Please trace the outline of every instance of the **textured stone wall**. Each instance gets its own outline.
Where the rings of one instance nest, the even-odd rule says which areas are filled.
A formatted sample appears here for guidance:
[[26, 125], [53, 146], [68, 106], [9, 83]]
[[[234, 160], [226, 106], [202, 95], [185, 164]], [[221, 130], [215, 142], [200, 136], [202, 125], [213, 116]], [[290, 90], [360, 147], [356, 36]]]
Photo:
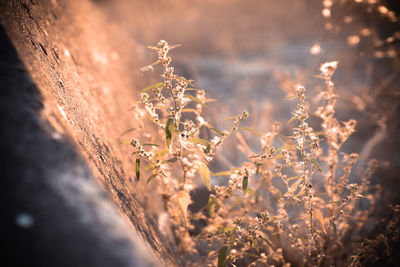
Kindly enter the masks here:
[[4, 1], [0, 2], [1, 36], [1, 100], [0, 113], [2, 125], [1, 137], [2, 173], [3, 184], [0, 189], [2, 216], [2, 242], [6, 243], [5, 260], [9, 258], [18, 265], [33, 266], [147, 266], [174, 265], [173, 252], [164, 247], [155, 224], [155, 215], [161, 206], [157, 197], [146, 195], [140, 184], [132, 183], [134, 172], [129, 146], [120, 145], [120, 135], [136, 124], [128, 110], [135, 97], [135, 87], [141, 83], [135, 70], [145, 64], [141, 55], [142, 47], [136, 44], [108, 21], [92, 2], [86, 1]]

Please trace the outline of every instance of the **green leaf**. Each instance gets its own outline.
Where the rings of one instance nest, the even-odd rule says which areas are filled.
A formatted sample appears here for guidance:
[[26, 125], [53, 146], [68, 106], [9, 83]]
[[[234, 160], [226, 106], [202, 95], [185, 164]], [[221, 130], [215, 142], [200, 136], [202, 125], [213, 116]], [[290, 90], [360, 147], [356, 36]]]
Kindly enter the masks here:
[[140, 159], [138, 159], [140, 158], [136, 159], [136, 178], [138, 182], [140, 179]]
[[205, 183], [208, 190], [211, 191], [210, 180], [210, 172], [208, 166], [202, 162], [199, 162], [198, 165], [198, 170], [201, 176]]
[[327, 76], [317, 75], [312, 75], [313, 78], [318, 78], [319, 79], [326, 80], [329, 78]]
[[231, 205], [230, 208], [231, 211], [236, 208], [239, 204], [242, 204], [243, 200], [240, 196], [239, 198], [236, 198]]
[[214, 196], [210, 196], [208, 202], [209, 213], [209, 217], [212, 217], [215, 211], [217, 202], [216, 198]]
[[243, 189], [244, 196], [247, 192], [248, 188], [248, 178], [249, 178], [247, 175], [243, 177], [242, 185]]
[[284, 146], [278, 149], [276, 152], [278, 152], [284, 149], [287, 149], [292, 148], [297, 146], [295, 145], [286, 145], [288, 146]]
[[183, 111], [181, 112], [190, 112], [197, 113], [197, 110], [190, 108], [186, 108], [181, 110]]
[[284, 99], [289, 100], [296, 98], [298, 96], [294, 95], [290, 95], [292, 96], [289, 96]]
[[199, 138], [193, 138], [189, 140], [191, 142], [196, 144], [200, 144], [206, 146], [210, 145], [210, 144], [207, 140]]
[[301, 265], [304, 265], [304, 257], [302, 252], [300, 251], [298, 251], [299, 255], [299, 257]]
[[228, 249], [228, 246], [222, 246], [224, 247], [220, 248], [218, 255], [218, 267], [224, 267], [226, 262], [227, 253]]
[[203, 106], [204, 106], [204, 103], [202, 102], [194, 96], [190, 95], [185, 95], [185, 97], [189, 98], [194, 101]]
[[147, 182], [147, 184], [152, 180], [157, 177], [157, 174], [152, 174], [147, 180], [146, 184]]
[[316, 166], [319, 172], [322, 172], [321, 166], [320, 165], [316, 159], [312, 158], [310, 159], [311, 163], [312, 163]]
[[193, 80], [188, 80], [185, 78], [181, 76], [175, 75], [174, 78], [178, 80], [186, 83], [194, 87], [193, 82], [192, 84]]
[[258, 154], [256, 155], [251, 156], [247, 159], [257, 158], [262, 156], [266, 154]]
[[154, 88], [160, 87], [164, 85], [162, 82], [161, 82], [154, 84], [143, 89], [138, 92], [141, 93], [145, 92]]
[[179, 159], [176, 157], [172, 157], [174, 158], [171, 158], [162, 162], [162, 164], [170, 162], [171, 163], [175, 162]]
[[224, 119], [224, 121], [232, 120], [236, 118], [236, 116], [234, 116]]
[[136, 130], [136, 128], [129, 128], [129, 129], [125, 131], [122, 133], [121, 133], [120, 137], [121, 137], [128, 133], [132, 132]]
[[230, 171], [226, 171], [224, 172], [212, 173], [212, 176], [230, 176], [231, 174], [231, 172]]
[[159, 48], [152, 46], [148, 46], [146, 47], [152, 50], [159, 50]]
[[155, 154], [154, 158], [156, 159], [160, 158], [169, 152], [169, 151], [168, 149], [164, 149], [159, 151]]
[[289, 124], [298, 118], [297, 116], [294, 116], [286, 123]]
[[273, 246], [271, 242], [267, 239], [261, 236], [260, 236], [263, 241], [275, 252], [276, 252], [276, 250]]
[[180, 44], [175, 44], [177, 45], [172, 45], [168, 47], [168, 50], [171, 50], [178, 47], [183, 46]]
[[209, 128], [211, 130], [217, 133], [222, 136], [223, 135], [225, 134], [221, 131], [213, 127], [207, 123], [204, 125]]
[[167, 120], [166, 129], [166, 139], [167, 147], [169, 148], [173, 138], [176, 131], [174, 119], [170, 118]]
[[251, 132], [251, 133], [256, 135], [263, 136], [264, 134], [260, 132], [254, 130], [246, 127], [240, 127], [242, 126], [238, 127], [238, 129], [243, 130], [245, 130]]
[[259, 251], [259, 247], [257, 239], [253, 239], [251, 242], [252, 247], [253, 247], [258, 251]]
[[331, 222], [332, 228], [333, 226], [333, 230], [335, 234], [336, 236], [337, 234], [337, 228], [335, 223], [333, 222]]
[[160, 145], [149, 143], [144, 143], [146, 144], [142, 144], [142, 146], [154, 146], [158, 147]]

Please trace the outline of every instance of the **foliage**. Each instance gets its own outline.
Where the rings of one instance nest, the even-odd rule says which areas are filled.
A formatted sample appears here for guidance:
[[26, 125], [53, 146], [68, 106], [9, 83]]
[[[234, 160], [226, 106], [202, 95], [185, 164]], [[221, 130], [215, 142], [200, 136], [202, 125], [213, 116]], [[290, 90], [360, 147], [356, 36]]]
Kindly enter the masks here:
[[[227, 138], [236, 131], [242, 129], [252, 130], [238, 125], [250, 115], [246, 110], [236, 116], [226, 119], [233, 121], [230, 130], [217, 130], [201, 115], [210, 99], [206, 99], [204, 90], [196, 89], [192, 81], [175, 74], [168, 52], [175, 47], [162, 40], [154, 47], [148, 47], [157, 53], [158, 60], [141, 70], [153, 70], [158, 63], [163, 66], [162, 80], [141, 90], [140, 102], [134, 109], [141, 119], [149, 118], [156, 128], [157, 135], [153, 135], [152, 144], [142, 144], [137, 138], [131, 141], [136, 158], [136, 175], [138, 182], [142, 171], [149, 175], [147, 182], [159, 183], [172, 226], [177, 244], [185, 259], [191, 261], [191, 266], [259, 265], [338, 266], [357, 264], [358, 243], [345, 241], [356, 237], [356, 229], [366, 225], [376, 202], [375, 192], [379, 191], [379, 186], [372, 186], [369, 181], [378, 163], [373, 160], [367, 163], [363, 172], [350, 182], [350, 175], [359, 155], [354, 153], [348, 154], [341, 152], [341, 148], [355, 130], [356, 120], [340, 122], [335, 117], [335, 105], [338, 97], [332, 77], [338, 66], [338, 62], [328, 62], [321, 65], [319, 76], [325, 86], [320, 93], [321, 105], [315, 109], [314, 115], [321, 119], [320, 130], [316, 131], [309, 123], [310, 116], [305, 87], [297, 85], [295, 89], [298, 105], [287, 125], [293, 125], [291, 136], [282, 137], [279, 123], [273, 124], [270, 132], [260, 134], [260, 151], [253, 152], [242, 165], [219, 174], [211, 174], [208, 165]], [[191, 200], [190, 192], [198, 186], [205, 186], [210, 192], [208, 205], [193, 214], [188, 210]], [[200, 135], [202, 128], [210, 129], [214, 134], [209, 140]], [[226, 184], [218, 184], [211, 178], [219, 175], [228, 177]], [[187, 113], [194, 114], [195, 120], [188, 119]], [[200, 222], [206, 222], [205, 227], [196, 227]], [[196, 183], [196, 177], [202, 178], [202, 184]]]

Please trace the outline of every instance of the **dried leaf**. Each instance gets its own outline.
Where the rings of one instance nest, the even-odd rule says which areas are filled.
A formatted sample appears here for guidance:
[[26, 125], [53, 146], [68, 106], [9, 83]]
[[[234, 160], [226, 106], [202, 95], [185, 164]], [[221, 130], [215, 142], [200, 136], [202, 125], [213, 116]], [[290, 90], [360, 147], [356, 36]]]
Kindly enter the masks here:
[[324, 234], [326, 234], [326, 229], [324, 223], [324, 218], [322, 213], [320, 209], [315, 209], [315, 213], [314, 213], [316, 218], [319, 222], [321, 225], [322, 231], [323, 229]]
[[296, 191], [302, 180], [303, 179], [299, 179], [293, 183], [288, 190], [284, 195], [285, 196], [291, 195], [292, 194]]
[[202, 162], [199, 162], [198, 165], [198, 171], [200, 174], [205, 183], [208, 190], [211, 191], [210, 180], [210, 172], [208, 166]]
[[187, 218], [187, 209], [190, 203], [191, 199], [189, 193], [183, 190], [180, 190], [177, 195], [178, 203], [181, 209], [183, 216], [186, 222]]

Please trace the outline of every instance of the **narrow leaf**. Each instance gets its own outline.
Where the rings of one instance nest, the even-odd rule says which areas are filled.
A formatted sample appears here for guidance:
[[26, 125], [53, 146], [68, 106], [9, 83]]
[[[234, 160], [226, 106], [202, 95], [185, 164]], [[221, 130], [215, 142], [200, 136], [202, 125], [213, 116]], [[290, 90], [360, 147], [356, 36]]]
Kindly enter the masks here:
[[224, 121], [232, 120], [236, 118], [236, 116], [234, 116], [224, 119]]
[[227, 171], [224, 172], [212, 173], [212, 176], [230, 176], [231, 174], [231, 172]]
[[150, 143], [141, 144], [144, 146], [154, 146], [158, 147], [160, 145]]
[[291, 195], [292, 194], [296, 191], [302, 180], [303, 179], [299, 179], [293, 183], [288, 190], [284, 195], [285, 196]]
[[162, 162], [162, 164], [170, 162], [171, 163], [175, 162], [179, 159], [176, 157], [172, 157], [174, 158], [171, 158]]
[[248, 178], [249, 178], [247, 175], [243, 177], [242, 185], [243, 189], [244, 196], [247, 192], [248, 188]]
[[211, 191], [210, 180], [210, 172], [208, 166], [202, 162], [199, 162], [198, 165], [198, 171], [200, 174], [205, 183], [208, 190]]
[[278, 152], [284, 149], [287, 149], [296, 147], [296, 145], [286, 145], [288, 146], [284, 146], [278, 149], [277, 152]]
[[136, 178], [138, 182], [140, 179], [140, 159], [138, 159], [140, 158], [136, 159]]
[[286, 123], [289, 124], [298, 118], [296, 117], [298, 116], [294, 116]]
[[322, 213], [320, 209], [315, 209], [315, 216], [317, 220], [318, 220], [321, 225], [322, 231], [323, 229], [324, 234], [326, 234], [326, 229], [324, 223], [324, 218]]
[[200, 101], [200, 100], [195, 97], [191, 95], [185, 95], [185, 97], [189, 98], [194, 101], [203, 106], [204, 106], [204, 103]]
[[158, 48], [153, 46], [148, 46], [146, 47], [152, 50], [158, 50]]
[[304, 257], [302, 252], [300, 251], [298, 251], [299, 255], [300, 262], [303, 267], [304, 264]]
[[147, 180], [146, 184], [147, 182], [147, 184], [152, 180], [157, 177], [157, 174], [152, 174]]
[[154, 84], [147, 87], [139, 91], [139, 93], [141, 93], [145, 92], [154, 88], [160, 87], [164, 85], [162, 82], [160, 82], [155, 84]]
[[228, 246], [222, 246], [224, 247], [220, 248], [218, 255], [218, 267], [224, 267], [226, 262], [227, 253], [228, 249]]
[[333, 226], [333, 230], [335, 234], [336, 236], [337, 234], [337, 228], [335, 223], [333, 222], [331, 222], [332, 228]]
[[275, 252], [276, 252], [276, 250], [272, 244], [269, 240], [261, 236], [261, 239]]
[[169, 46], [168, 49], [171, 50], [178, 47], [183, 46], [181, 44], [177, 44], [175, 45]]
[[208, 202], [209, 213], [209, 217], [212, 217], [215, 211], [216, 206], [217, 202], [215, 197], [211, 196], [210, 195]]
[[200, 144], [205, 146], [209, 146], [210, 144], [207, 140], [199, 138], [193, 138], [189, 140], [191, 142], [196, 144]]
[[251, 133], [256, 135], [263, 136], [264, 134], [260, 132], [254, 130], [246, 127], [240, 127], [242, 126], [238, 127], [238, 129], [243, 130], [249, 131]]
[[209, 128], [211, 130], [217, 133], [222, 136], [223, 134], [224, 136], [224, 133], [217, 129], [211, 126], [210, 124], [206, 123], [205, 126]]
[[169, 148], [171, 143], [174, 136], [175, 131], [176, 131], [174, 123], [174, 119], [170, 118], [167, 120], [166, 129], [166, 139], [167, 147]]
[[183, 216], [185, 220], [186, 222], [187, 220], [187, 209], [190, 203], [191, 198], [190, 197], [190, 196], [186, 191], [182, 190], [180, 191], [179, 191], [177, 195], [178, 203], [182, 212]]
[[321, 166], [320, 165], [317, 160], [316, 160], [313, 158], [310, 159], [310, 160], [317, 168], [319, 172], [322, 172]]
[[194, 81], [192, 80], [188, 80], [181, 76], [175, 75], [174, 78], [178, 80], [186, 83], [192, 86], [194, 86], [192, 82]]
[[182, 112], [190, 112], [197, 113], [197, 110], [190, 108], [185, 108], [187, 109], [182, 109]]

